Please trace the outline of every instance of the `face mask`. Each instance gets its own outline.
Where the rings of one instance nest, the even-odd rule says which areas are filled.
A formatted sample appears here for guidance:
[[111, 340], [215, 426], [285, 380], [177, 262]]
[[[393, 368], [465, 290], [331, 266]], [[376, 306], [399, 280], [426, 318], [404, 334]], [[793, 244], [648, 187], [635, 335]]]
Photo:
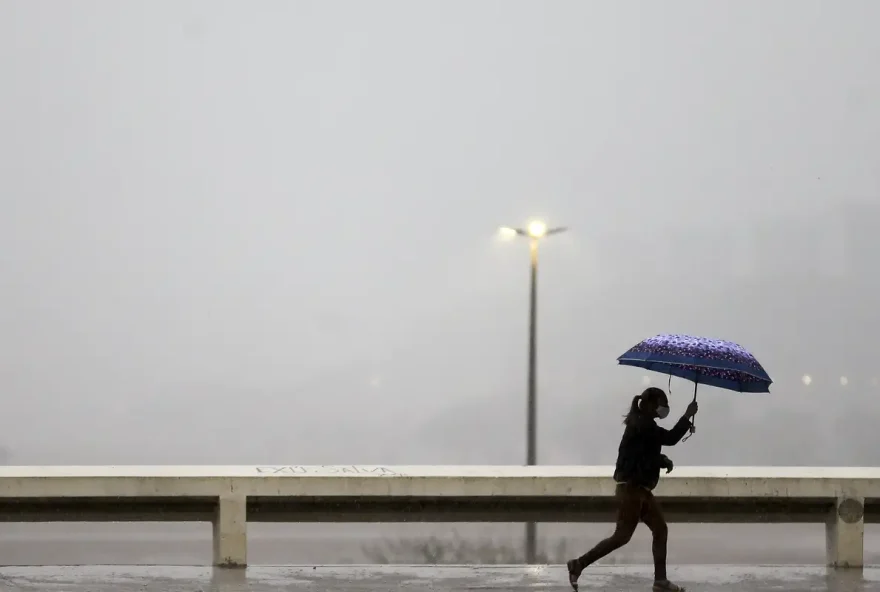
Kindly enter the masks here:
[[657, 414], [660, 419], [663, 419], [667, 417], [669, 413], [670, 409], [669, 408], [664, 406], [661, 406], [657, 408]]

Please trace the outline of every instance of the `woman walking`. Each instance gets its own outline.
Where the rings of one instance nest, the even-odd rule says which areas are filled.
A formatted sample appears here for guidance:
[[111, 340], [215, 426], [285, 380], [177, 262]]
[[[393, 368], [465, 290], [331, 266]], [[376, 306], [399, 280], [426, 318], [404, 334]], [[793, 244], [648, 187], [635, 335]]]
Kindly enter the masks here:
[[617, 462], [613, 478], [617, 484], [615, 492], [618, 508], [615, 532], [581, 557], [567, 562], [570, 585], [577, 592], [579, 577], [584, 569], [629, 542], [639, 522], [644, 522], [652, 532], [652, 550], [654, 562], [654, 592], [680, 592], [684, 589], [669, 581], [666, 574], [667, 525], [660, 508], [652, 493], [659, 480], [661, 468], [668, 473], [673, 469], [673, 462], [661, 452], [661, 447], [676, 445], [692, 426], [691, 418], [697, 413], [698, 406], [695, 401], [689, 404], [685, 413], [670, 431], [657, 425], [655, 420], [666, 418], [669, 412], [668, 399], [664, 390], [652, 387], [635, 397], [624, 420], [625, 430], [620, 444]]

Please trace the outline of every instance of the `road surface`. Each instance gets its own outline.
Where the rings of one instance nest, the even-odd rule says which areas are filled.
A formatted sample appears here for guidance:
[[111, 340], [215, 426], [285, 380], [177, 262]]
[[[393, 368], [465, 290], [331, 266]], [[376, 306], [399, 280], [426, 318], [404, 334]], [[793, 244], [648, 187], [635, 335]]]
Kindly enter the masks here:
[[[7, 592], [263, 592], [364, 592], [419, 591], [444, 592], [482, 590], [517, 592], [569, 589], [564, 568], [560, 566], [540, 567], [480, 567], [317, 566], [295, 567], [257, 567], [244, 570], [217, 570], [202, 567], [120, 566], [84, 566], [80, 567], [0, 567], [0, 590]], [[685, 566], [671, 568], [670, 576], [693, 592], [798, 592], [817, 591], [840, 592], [880, 592], [880, 568], [867, 568], [863, 571], [827, 572], [824, 568], [810, 567]], [[581, 579], [581, 589], [585, 591], [622, 592], [650, 590], [651, 569], [647, 566], [599, 567], [584, 573]]]

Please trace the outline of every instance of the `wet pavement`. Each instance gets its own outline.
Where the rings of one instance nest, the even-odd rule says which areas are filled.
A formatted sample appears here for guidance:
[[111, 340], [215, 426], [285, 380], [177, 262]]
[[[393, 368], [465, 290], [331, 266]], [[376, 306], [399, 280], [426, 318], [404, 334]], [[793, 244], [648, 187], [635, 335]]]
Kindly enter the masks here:
[[[446, 592], [473, 590], [500, 590], [514, 592], [530, 590], [569, 590], [564, 568], [560, 566], [538, 567], [515, 566], [507, 567], [484, 566], [442, 567], [361, 566], [255, 567], [244, 570], [226, 570], [197, 567], [137, 566], [84, 566], [80, 567], [0, 567], [0, 592], [282, 592], [306, 591], [315, 592], [383, 592], [401, 590]], [[840, 592], [880, 592], [880, 567], [856, 571], [828, 571], [822, 567], [724, 566], [686, 566], [673, 568], [669, 576], [692, 592], [796, 592], [817, 591]], [[649, 566], [610, 566], [594, 568], [581, 577], [581, 590], [616, 592], [650, 590], [651, 570]]]

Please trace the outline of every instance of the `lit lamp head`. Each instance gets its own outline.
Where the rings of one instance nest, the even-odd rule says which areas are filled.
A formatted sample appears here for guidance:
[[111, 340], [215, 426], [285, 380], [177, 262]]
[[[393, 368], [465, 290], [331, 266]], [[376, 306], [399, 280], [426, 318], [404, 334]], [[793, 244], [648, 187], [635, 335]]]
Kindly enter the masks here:
[[510, 227], [501, 227], [498, 232], [499, 236], [503, 239], [509, 240], [515, 238], [519, 232], [515, 229]]
[[547, 228], [546, 224], [540, 221], [532, 221], [527, 228], [527, 232], [530, 237], [536, 239], [544, 237], [547, 233]]
[[511, 227], [503, 227], [499, 228], [498, 233], [500, 238], [507, 240], [513, 239], [517, 236], [521, 236], [535, 240], [541, 239], [545, 237], [566, 231], [566, 227], [548, 228], [546, 224], [539, 220], [534, 220], [528, 224], [525, 228]]

